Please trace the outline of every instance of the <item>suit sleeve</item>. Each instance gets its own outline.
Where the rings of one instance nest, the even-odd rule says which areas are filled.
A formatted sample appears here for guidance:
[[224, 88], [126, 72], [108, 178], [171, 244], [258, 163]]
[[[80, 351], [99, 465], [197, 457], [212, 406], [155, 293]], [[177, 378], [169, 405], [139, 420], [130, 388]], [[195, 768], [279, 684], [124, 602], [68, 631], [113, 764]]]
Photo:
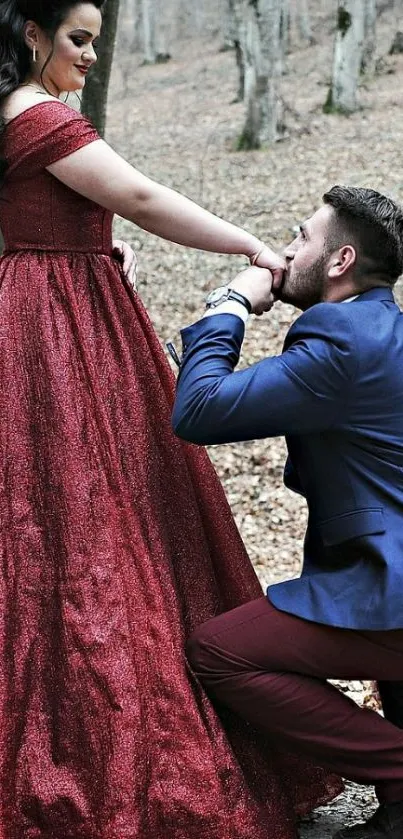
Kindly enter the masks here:
[[302, 434], [324, 431], [345, 421], [348, 399], [356, 377], [357, 363], [354, 335], [345, 304], [319, 304], [306, 312], [295, 322], [288, 334], [283, 353], [279, 356], [269, 357], [246, 369], [233, 372], [238, 362], [244, 334], [244, 324], [237, 316], [222, 314], [203, 319], [182, 332], [183, 354], [173, 415], [173, 426], [176, 434], [187, 441], [200, 444], [215, 444], [283, 435]]

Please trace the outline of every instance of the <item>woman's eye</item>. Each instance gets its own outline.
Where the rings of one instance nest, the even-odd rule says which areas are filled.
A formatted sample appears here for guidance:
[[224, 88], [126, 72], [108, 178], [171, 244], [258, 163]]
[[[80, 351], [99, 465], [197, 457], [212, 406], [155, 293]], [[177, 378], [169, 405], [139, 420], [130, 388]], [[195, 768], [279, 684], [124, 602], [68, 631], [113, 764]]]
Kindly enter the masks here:
[[76, 37], [73, 37], [72, 40], [74, 44], [78, 47], [83, 46], [84, 44], [84, 40]]

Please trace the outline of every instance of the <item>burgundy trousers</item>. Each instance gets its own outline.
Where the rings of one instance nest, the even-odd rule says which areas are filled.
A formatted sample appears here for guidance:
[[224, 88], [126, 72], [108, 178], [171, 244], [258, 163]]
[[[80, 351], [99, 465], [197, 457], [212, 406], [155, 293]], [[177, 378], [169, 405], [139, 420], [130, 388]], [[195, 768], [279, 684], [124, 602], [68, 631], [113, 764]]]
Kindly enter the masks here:
[[304, 620], [277, 609], [263, 597], [208, 621], [196, 630], [188, 644], [188, 657], [191, 665], [210, 696], [219, 703], [232, 709], [256, 727], [263, 729], [277, 747], [304, 754], [314, 762], [358, 783], [374, 784], [379, 801], [403, 801], [403, 731], [374, 711], [360, 707], [342, 692], [325, 680], [340, 679], [403, 680], [403, 630], [383, 631], [368, 631], [341, 629]]

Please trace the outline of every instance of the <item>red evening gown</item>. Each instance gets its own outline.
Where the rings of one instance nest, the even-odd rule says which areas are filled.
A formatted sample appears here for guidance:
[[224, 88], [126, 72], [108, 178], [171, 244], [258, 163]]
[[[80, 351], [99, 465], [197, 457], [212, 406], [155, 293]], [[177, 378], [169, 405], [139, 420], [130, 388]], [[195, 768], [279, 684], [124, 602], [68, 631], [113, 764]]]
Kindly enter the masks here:
[[125, 285], [119, 265], [111, 256], [111, 214], [62, 185], [45, 170], [48, 165], [98, 138], [91, 124], [60, 101], [37, 104], [8, 124], [2, 150], [10, 165], [0, 195], [0, 222], [7, 247], [0, 263], [0, 789], [0, 839], [294, 839], [295, 813], [306, 811], [341, 790], [339, 780], [295, 758], [279, 755], [247, 726], [229, 716], [218, 717], [188, 669], [183, 652], [186, 637], [197, 623], [259, 595], [261, 591], [206, 452], [175, 439], [169, 423], [174, 383], [170, 369], [139, 298]]

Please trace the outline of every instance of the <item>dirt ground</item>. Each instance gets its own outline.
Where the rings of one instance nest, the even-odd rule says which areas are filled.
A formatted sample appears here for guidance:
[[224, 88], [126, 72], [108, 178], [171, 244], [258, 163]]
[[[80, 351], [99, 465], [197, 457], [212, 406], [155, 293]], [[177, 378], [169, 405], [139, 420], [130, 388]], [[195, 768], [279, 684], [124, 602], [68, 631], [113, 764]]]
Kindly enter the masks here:
[[348, 782], [345, 792], [330, 805], [319, 808], [300, 825], [300, 839], [331, 839], [337, 830], [345, 826], [366, 820], [376, 807], [376, 802], [371, 790]]
[[[277, 249], [291, 239], [293, 227], [320, 206], [322, 194], [335, 183], [370, 186], [403, 201], [402, 141], [403, 131], [403, 56], [387, 55], [397, 25], [393, 12], [387, 9], [378, 20], [377, 72], [362, 79], [360, 93], [362, 108], [349, 118], [322, 114], [330, 78], [334, 31], [333, 22], [322, 11], [323, 3], [313, 1], [315, 46], [294, 42], [281, 85], [289, 131], [285, 139], [272, 148], [248, 153], [233, 150], [243, 124], [243, 104], [233, 102], [238, 85], [234, 53], [220, 51], [221, 39], [212, 7], [209, 33], [192, 41], [179, 41], [171, 45], [173, 59], [165, 65], [141, 66], [141, 56], [118, 49], [110, 99], [107, 138], [116, 149], [146, 174], [183, 192], [221, 216], [245, 226]], [[269, 440], [224, 446], [209, 451], [222, 480], [238, 524], [262, 584], [298, 575], [306, 517], [303, 500], [283, 488], [282, 476], [285, 448], [282, 440]], [[179, 329], [200, 317], [206, 291], [226, 282], [243, 266], [245, 260], [185, 250], [140, 231], [131, 224], [118, 219], [115, 232], [134, 246], [140, 259], [139, 290], [162, 341], [173, 339], [180, 348]], [[341, 824], [366, 818], [375, 804], [372, 791], [349, 784], [345, 794], [329, 807], [322, 808], [300, 828], [303, 839], [328, 839]], [[243, 350], [243, 363], [250, 364], [267, 354], [279, 352], [287, 329], [298, 312], [278, 303], [266, 317], [250, 321]], [[370, 685], [357, 682], [347, 688], [357, 701], [369, 700]], [[397, 298], [403, 303], [403, 289], [398, 285]]]

